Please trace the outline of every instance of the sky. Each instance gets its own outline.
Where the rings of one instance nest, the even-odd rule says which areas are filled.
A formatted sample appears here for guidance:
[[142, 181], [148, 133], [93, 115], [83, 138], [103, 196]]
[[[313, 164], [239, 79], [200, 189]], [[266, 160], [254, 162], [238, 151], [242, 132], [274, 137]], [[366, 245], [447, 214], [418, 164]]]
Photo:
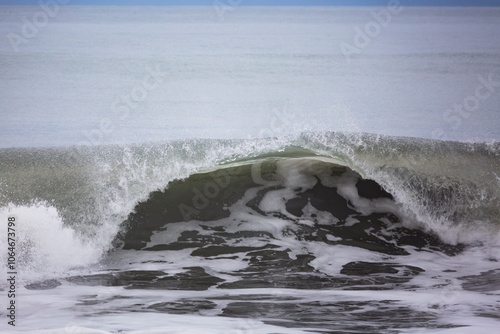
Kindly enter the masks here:
[[222, 6], [226, 5], [237, 6], [385, 6], [392, 1], [407, 6], [500, 6], [500, 0], [0, 0], [0, 5], [33, 5], [37, 6], [41, 3], [52, 3], [56, 1], [61, 4], [65, 3], [68, 5], [114, 5], [118, 6], [123, 5], [181, 6], [183, 5], [194, 6], [209, 6], [218, 5]]

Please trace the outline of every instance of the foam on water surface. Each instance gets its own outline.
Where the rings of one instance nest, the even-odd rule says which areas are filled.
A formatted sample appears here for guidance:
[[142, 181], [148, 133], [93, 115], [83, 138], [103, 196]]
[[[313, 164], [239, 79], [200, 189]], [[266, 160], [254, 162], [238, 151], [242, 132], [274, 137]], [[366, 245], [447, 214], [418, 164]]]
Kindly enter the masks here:
[[[218, 141], [184, 141], [80, 150], [76, 156], [66, 149], [29, 150], [18, 149], [0, 150], [3, 188], [1, 218], [14, 214], [19, 222], [18, 238], [20, 273], [19, 301], [22, 330], [127, 333], [155, 332], [260, 333], [286, 333], [327, 332], [335, 329], [347, 331], [409, 333], [428, 332], [461, 333], [468, 328], [491, 328], [498, 322], [499, 288], [497, 283], [499, 258], [497, 188], [482, 178], [499, 172], [496, 148], [469, 144], [417, 141], [361, 135], [328, 133], [266, 140]], [[484, 162], [482, 169], [476, 166], [477, 177], [461, 171], [467, 160]], [[416, 149], [429, 152], [424, 160], [411, 160], [409, 152]], [[74, 185], [78, 192], [69, 199], [62, 184]], [[12, 169], [16, 166], [28, 166], [36, 160], [37, 169]], [[439, 155], [455, 156], [447, 162], [433, 153], [439, 147]], [[452, 173], [437, 165], [453, 167]], [[26, 182], [26, 174], [38, 176]], [[464, 198], [470, 201], [466, 213]], [[452, 214], [445, 209], [457, 206]]]

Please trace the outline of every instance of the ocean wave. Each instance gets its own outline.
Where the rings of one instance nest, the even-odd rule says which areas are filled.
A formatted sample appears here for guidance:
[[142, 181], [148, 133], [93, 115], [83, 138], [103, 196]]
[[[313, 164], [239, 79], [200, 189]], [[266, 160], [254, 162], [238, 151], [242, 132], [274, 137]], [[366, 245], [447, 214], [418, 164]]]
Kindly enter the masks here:
[[[499, 142], [481, 143], [462, 143], [362, 134], [330, 133], [304, 133], [295, 137], [237, 140], [223, 140], [203, 139], [93, 147], [45, 148], [17, 148], [0, 150], [0, 204], [3, 213], [17, 215], [20, 221], [27, 220], [24, 212], [40, 210], [48, 214], [39, 216], [57, 230], [71, 233], [71, 238], [77, 240], [86, 263], [96, 262], [112, 248], [121, 227], [127, 225], [136, 230], [143, 229], [145, 235], [171, 221], [202, 220], [216, 219], [235, 212], [234, 205], [249, 191], [266, 198], [255, 203], [253, 209], [270, 215], [281, 214], [283, 218], [300, 221], [310, 208], [307, 204], [341, 196], [346, 202], [341, 205], [343, 211], [351, 210], [364, 217], [384, 213], [390, 221], [394, 216], [405, 229], [423, 232], [427, 237], [432, 236], [447, 245], [497, 243], [500, 212], [500, 146]], [[144, 229], [148, 222], [139, 218], [143, 208], [150, 215], [161, 209], [155, 203], [149, 212], [143, 203], [154, 203], [157, 196], [168, 213], [163, 212], [154, 228]], [[43, 245], [43, 234], [21, 231], [21, 237], [31, 241], [26, 244]], [[315, 214], [344, 221], [344, 225], [349, 225], [349, 215], [338, 217], [339, 212]], [[331, 180], [333, 174], [322, 179], [325, 170], [343, 171], [336, 181]], [[318, 183], [324, 187], [322, 197], [314, 193]], [[257, 194], [259, 188], [268, 188], [268, 192]], [[372, 198], [371, 192], [382, 194], [380, 198]], [[330, 234], [331, 239], [347, 237]], [[364, 190], [360, 190], [359, 182], [365, 182]], [[67, 263], [63, 268], [74, 267], [74, 263]], [[390, 225], [384, 219], [384, 230]], [[26, 258], [26, 266], [34, 265]], [[347, 183], [340, 186], [334, 182]]]

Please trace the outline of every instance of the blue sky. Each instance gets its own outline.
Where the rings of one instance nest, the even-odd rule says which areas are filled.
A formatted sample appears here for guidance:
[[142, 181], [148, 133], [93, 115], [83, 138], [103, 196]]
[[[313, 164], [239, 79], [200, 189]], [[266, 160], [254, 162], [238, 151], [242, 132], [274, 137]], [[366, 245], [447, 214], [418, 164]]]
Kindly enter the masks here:
[[[331, 5], [352, 6], [384, 6], [388, 4], [390, 0], [59, 0], [62, 2], [67, 2], [68, 5], [160, 5], [173, 5], [177, 6], [182, 5], [193, 5], [211, 6], [215, 3], [222, 5], [236, 4], [243, 6], [327, 6]], [[417, 6], [500, 6], [500, 0], [398, 0], [402, 5]], [[0, 0], [0, 5], [39, 5], [40, 0], [5, 0]], [[44, 3], [58, 0], [41, 0]]]

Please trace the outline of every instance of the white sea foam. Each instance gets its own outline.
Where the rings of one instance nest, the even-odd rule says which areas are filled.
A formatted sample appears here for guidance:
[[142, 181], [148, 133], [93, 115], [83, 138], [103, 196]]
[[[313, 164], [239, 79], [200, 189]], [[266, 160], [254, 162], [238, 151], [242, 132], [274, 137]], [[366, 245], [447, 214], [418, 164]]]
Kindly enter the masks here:
[[[16, 243], [15, 247], [16, 269], [19, 273], [19, 277], [24, 283], [52, 276], [67, 274], [70, 269], [85, 267], [98, 261], [102, 254], [101, 249], [90, 242], [85, 242], [78, 232], [64, 224], [58, 213], [57, 209], [46, 203], [37, 203], [30, 206], [18, 206], [11, 204], [6, 207], [0, 208], [0, 220], [6, 222], [8, 217], [12, 216], [16, 218], [15, 225]], [[2, 267], [7, 268], [6, 252], [2, 252]], [[7, 249], [7, 238], [2, 238], [0, 245], [1, 249]], [[2, 271], [3, 279], [7, 272]], [[2, 279], [2, 286], [6, 280]]]

